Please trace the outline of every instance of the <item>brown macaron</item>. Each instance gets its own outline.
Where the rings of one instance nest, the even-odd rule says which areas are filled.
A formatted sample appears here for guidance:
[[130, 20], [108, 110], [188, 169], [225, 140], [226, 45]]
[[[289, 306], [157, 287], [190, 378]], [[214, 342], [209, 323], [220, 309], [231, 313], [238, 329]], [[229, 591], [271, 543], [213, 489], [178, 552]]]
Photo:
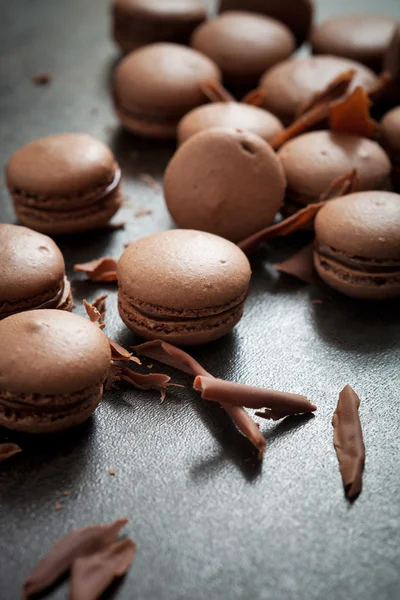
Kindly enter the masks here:
[[244, 103], [234, 102], [216, 102], [201, 106], [188, 113], [180, 122], [178, 128], [178, 141], [181, 144], [194, 135], [208, 129], [217, 127], [238, 129], [255, 133], [267, 141], [271, 140], [277, 135], [283, 131], [283, 125], [276, 116], [261, 108]]
[[99, 328], [87, 319], [74, 314], [57, 310], [39, 310], [20, 313], [0, 321], [0, 338], [2, 342], [0, 349], [0, 426], [28, 433], [48, 433], [60, 431], [82, 423], [91, 415], [99, 403], [103, 393], [103, 385], [109, 372], [111, 361], [111, 352], [107, 338]]
[[129, 52], [145, 45], [160, 42], [169, 42], [187, 44], [194, 29], [206, 19], [207, 13], [205, 5], [199, 0], [148, 0], [113, 0], [112, 6], [113, 26], [114, 39], [124, 52]]
[[239, 10], [254, 12], [268, 16], [278, 20], [285, 24], [293, 33], [297, 41], [297, 45], [301, 45], [308, 37], [313, 18], [314, 8], [313, 0], [220, 0], [220, 12]]
[[240, 11], [233, 11], [224, 13], [214, 20], [201, 25], [196, 29], [191, 38], [191, 46], [209, 57], [218, 65], [222, 72], [224, 81], [228, 85], [243, 85], [256, 87], [259, 79], [266, 70], [286, 59], [295, 51], [296, 45], [295, 38], [289, 29], [279, 21], [262, 15]]
[[65, 263], [61, 252], [53, 240], [46, 236], [24, 227], [7, 224], [0, 224], [0, 248], [1, 266], [0, 273], [1, 277], [0, 296], [0, 320], [11, 315], [28, 310], [50, 308], [72, 311], [72, 297], [70, 284], [65, 274]]
[[104, 226], [117, 211], [121, 204], [120, 184], [121, 171], [110, 149], [100, 141], [86, 134], [72, 134], [55, 135], [38, 139], [22, 147], [11, 156], [6, 167], [6, 176], [8, 189], [13, 198], [16, 214], [22, 224], [41, 232], [54, 235], [83, 232]]
[[317, 215], [315, 223], [316, 238], [314, 250], [314, 264], [321, 278], [331, 287], [342, 293], [355, 298], [371, 300], [381, 300], [400, 296], [400, 195], [388, 192], [370, 191], [351, 194], [328, 202]]
[[146, 339], [161, 339], [177, 345], [198, 345], [217, 339], [231, 331], [242, 316], [251, 276], [251, 270], [247, 257], [237, 246], [222, 238], [203, 232], [188, 230], [171, 230], [151, 235], [129, 245], [120, 259], [117, 270], [119, 290], [118, 305], [121, 318], [130, 329]]
[[380, 124], [380, 140], [382, 145], [388, 154], [392, 164], [392, 182], [395, 189], [400, 191], [400, 105], [386, 114]]
[[335, 16], [314, 27], [311, 36], [312, 49], [315, 54], [328, 54], [348, 58], [364, 64], [377, 72], [382, 71], [384, 57], [394, 34], [396, 25], [398, 21], [394, 18], [385, 15], [361, 13], [357, 14], [347, 14]]
[[354, 69], [356, 73], [349, 87], [348, 93], [352, 92], [356, 87], [361, 86], [368, 90], [375, 87], [379, 81], [376, 75], [367, 67], [354, 61], [344, 58], [332, 56], [314, 56], [310, 57], [296, 57], [286, 60], [272, 68], [261, 78], [260, 87], [265, 94], [264, 107], [281, 119], [284, 124], [289, 124], [294, 120], [299, 110], [303, 105], [311, 100], [316, 93], [324, 90], [333, 79], [344, 72]]
[[144, 137], [159, 139], [175, 139], [178, 124], [181, 118], [192, 109], [208, 101], [200, 86], [201, 81], [209, 79], [220, 81], [221, 75], [219, 68], [207, 57], [192, 49], [175, 44], [159, 43], [140, 48], [127, 56], [119, 63], [115, 73], [114, 94], [115, 110], [123, 126], [131, 132]]
[[357, 136], [321, 130], [304, 134], [287, 142], [278, 152], [278, 156], [282, 164], [287, 179], [286, 212], [290, 213], [310, 203], [318, 201], [320, 196], [327, 190], [334, 180], [347, 174], [355, 169], [358, 177], [360, 190], [384, 190], [390, 188], [390, 161], [385, 151], [374, 141]]
[[252, 132], [232, 129], [217, 128], [204, 131], [193, 136], [177, 150], [167, 167], [164, 180], [164, 190], [166, 202], [171, 215], [180, 228], [197, 229], [218, 235], [237, 243], [271, 223], [283, 203], [286, 186], [286, 181], [282, 166], [276, 154], [268, 143]]

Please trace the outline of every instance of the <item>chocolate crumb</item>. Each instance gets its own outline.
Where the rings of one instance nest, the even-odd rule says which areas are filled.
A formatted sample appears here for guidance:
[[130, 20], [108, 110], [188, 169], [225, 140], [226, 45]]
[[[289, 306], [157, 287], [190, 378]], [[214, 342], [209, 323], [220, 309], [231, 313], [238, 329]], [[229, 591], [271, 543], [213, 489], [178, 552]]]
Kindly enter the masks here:
[[67, 491], [63, 491], [62, 494], [62, 495], [66, 497], [70, 495], [71, 493], [70, 491], [66, 490]]
[[62, 509], [63, 508], [61, 504], [62, 503], [57, 502], [54, 507], [56, 511], [58, 511]]
[[37, 74], [32, 77], [32, 83], [37, 86], [42, 86], [50, 84], [52, 80], [52, 76], [50, 73], [46, 72], [42, 72]]
[[324, 303], [323, 300], [319, 299], [314, 299], [313, 301], [312, 299], [312, 304], [315, 305], [322, 305]]
[[154, 365], [152, 364], [148, 364], [147, 367], [148, 369], [152, 369]]
[[21, 452], [22, 452], [22, 450], [19, 445], [12, 443], [2, 443], [4, 444], [0, 444], [0, 462], [2, 462]]
[[108, 473], [111, 476], [116, 476], [116, 472], [114, 468], [109, 468]]
[[136, 218], [141, 218], [139, 217], [147, 216], [152, 214], [152, 210], [151, 209], [147, 209], [141, 206], [136, 210], [134, 214]]
[[149, 174], [145, 173], [143, 173], [139, 175], [139, 180], [140, 180], [148, 186], [153, 192], [158, 193], [162, 190], [161, 189], [158, 183], [155, 179], [154, 177]]
[[106, 300], [108, 297], [108, 295], [103, 295], [99, 297], [91, 304], [97, 310], [100, 315], [102, 322], [104, 322], [104, 318], [106, 313]]

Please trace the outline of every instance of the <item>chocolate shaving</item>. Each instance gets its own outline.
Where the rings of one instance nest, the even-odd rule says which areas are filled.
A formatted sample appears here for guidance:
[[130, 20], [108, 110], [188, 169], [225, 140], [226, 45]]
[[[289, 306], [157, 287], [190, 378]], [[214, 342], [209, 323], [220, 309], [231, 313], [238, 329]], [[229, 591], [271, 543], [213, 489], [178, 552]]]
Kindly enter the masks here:
[[217, 81], [212, 79], [205, 79], [207, 80], [202, 80], [199, 84], [201, 90], [208, 100], [212, 102], [236, 102], [235, 98]]
[[374, 138], [378, 125], [370, 116], [370, 101], [364, 87], [357, 87], [352, 93], [344, 99], [331, 104], [329, 118], [330, 127], [331, 131], [350, 134], [368, 138]]
[[112, 364], [109, 371], [106, 381], [104, 385], [106, 390], [111, 390], [117, 388], [117, 382], [121, 379], [119, 375], [120, 371], [120, 368], [116, 365]]
[[116, 271], [118, 262], [114, 259], [109, 257], [102, 258], [87, 262], [88, 263], [74, 264], [74, 272], [84, 272], [92, 282], [110, 282], [117, 281], [117, 276]]
[[266, 440], [260, 431], [259, 424], [253, 420], [243, 407], [237, 406], [221, 405], [222, 407], [230, 417], [238, 429], [255, 447], [258, 451], [258, 460], [262, 459], [266, 449]]
[[127, 223], [122, 221], [120, 222], [112, 223], [108, 223], [98, 228], [101, 230], [107, 232], [111, 232], [120, 230], [125, 229], [126, 224]]
[[297, 120], [284, 130], [278, 134], [270, 141], [270, 145], [276, 150], [289, 140], [308, 131], [313, 127], [321, 123], [329, 117], [329, 103], [328, 103], [318, 105], [311, 109], [307, 112], [300, 116]]
[[315, 279], [314, 273], [313, 252], [313, 244], [311, 243], [304, 247], [287, 260], [282, 263], [273, 265], [276, 270], [283, 273], [293, 276], [307, 284], [312, 284]]
[[45, 72], [41, 73], [39, 73], [33, 76], [31, 81], [34, 85], [38, 86], [42, 86], [50, 84], [52, 80], [52, 76], [51, 73]]
[[324, 202], [358, 191], [360, 184], [356, 169], [353, 169], [352, 171], [344, 175], [333, 180], [327, 190], [320, 195], [319, 202]]
[[161, 402], [165, 401], [167, 387], [183, 387], [182, 385], [170, 383], [171, 378], [165, 374], [157, 373], [145, 374], [145, 375], [134, 372], [126, 367], [122, 366], [118, 367], [118, 378], [132, 385], [137, 389], [146, 390], [154, 389], [160, 391], [161, 397]]
[[101, 317], [103, 323], [106, 312], [106, 300], [108, 297], [108, 295], [104, 295], [99, 297], [91, 304], [97, 310]]
[[247, 94], [245, 96], [241, 101], [241, 103], [243, 103], [251, 105], [256, 107], [260, 107], [263, 105], [265, 98], [265, 93], [261, 88], [257, 88], [257, 89], [251, 91]]
[[4, 461], [21, 452], [22, 452], [22, 450], [19, 445], [18, 445], [14, 443], [4, 443], [0, 444], [0, 463]]
[[365, 461], [365, 448], [363, 440], [362, 429], [359, 414], [360, 399], [350, 385], [346, 385], [339, 396], [339, 401], [332, 420], [332, 424], [334, 429], [334, 445], [338, 458], [340, 471], [342, 478], [346, 497], [350, 500], [354, 500], [360, 493], [362, 489], [362, 477]]
[[319, 203], [310, 204], [295, 213], [289, 217], [276, 224], [267, 227], [252, 235], [239, 243], [238, 246], [247, 254], [249, 254], [257, 248], [261, 242], [291, 234], [301, 229], [313, 220], [318, 212], [324, 204], [324, 202], [317, 202]]
[[120, 519], [111, 524], [103, 525], [96, 525], [72, 531], [56, 543], [49, 552], [38, 564], [25, 581], [23, 589], [25, 597], [35, 595], [45, 590], [54, 583], [70, 568], [72, 564], [77, 558], [90, 555], [101, 551], [111, 544], [116, 540], [121, 529], [128, 523], [128, 519]]
[[70, 592], [70, 600], [98, 600], [106, 589], [111, 585], [115, 578], [123, 576], [128, 570], [136, 554], [136, 544], [130, 539], [126, 539], [122, 541], [114, 543], [104, 550], [90, 556], [76, 559], [71, 567]]
[[160, 187], [158, 183], [155, 179], [154, 177], [149, 174], [145, 173], [143, 173], [139, 175], [139, 179], [149, 187], [153, 192], [158, 193], [160, 192]]
[[356, 72], [353, 68], [349, 70], [341, 73], [330, 82], [324, 90], [318, 92], [309, 100], [301, 106], [297, 114], [297, 118], [319, 105], [338, 100], [346, 94], [350, 84], [354, 78]]
[[89, 303], [84, 298], [83, 303], [86, 311], [88, 315], [91, 322], [99, 326], [100, 330], [105, 328], [105, 324], [102, 316], [98, 309], [93, 305]]
[[261, 417], [274, 420], [278, 420], [287, 416], [313, 412], [318, 409], [306, 397], [301, 395], [258, 388], [235, 383], [211, 377], [197, 376], [194, 382], [194, 389], [201, 393], [202, 399], [211, 401], [218, 402], [224, 406], [242, 406], [253, 409], [267, 408], [266, 413], [256, 413]]

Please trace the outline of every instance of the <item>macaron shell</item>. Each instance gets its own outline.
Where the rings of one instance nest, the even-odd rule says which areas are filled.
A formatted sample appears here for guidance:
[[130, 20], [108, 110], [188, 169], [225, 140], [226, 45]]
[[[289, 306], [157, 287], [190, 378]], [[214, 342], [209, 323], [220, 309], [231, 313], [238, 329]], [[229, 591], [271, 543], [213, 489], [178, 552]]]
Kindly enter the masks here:
[[30, 143], [16, 151], [10, 159], [6, 167], [7, 186], [13, 194], [22, 194], [37, 197], [42, 202], [47, 199], [62, 198], [73, 200], [77, 196], [83, 196], [84, 194], [97, 195], [113, 181], [117, 167], [111, 150], [104, 144], [98, 140], [86, 134], [60, 134], [39, 139]]
[[205, 5], [201, 2], [196, 0], [162, 0], [162, 2], [159, 0], [113, 0], [113, 7], [125, 13], [129, 16], [133, 16], [151, 21], [166, 20], [176, 21], [178, 19], [185, 21], [195, 19], [204, 18], [206, 15]]
[[[28, 395], [23, 401], [30, 403], [30, 395], [67, 395], [102, 383], [109, 371], [111, 355], [107, 338], [99, 328], [83, 317], [59, 310], [40, 310], [20, 313], [0, 321], [0, 338], [2, 342], [0, 349], [0, 392]], [[31, 402], [36, 405], [37, 399], [33, 396]]]
[[312, 57], [297, 57], [291, 58], [273, 67], [261, 78], [260, 85], [265, 94], [264, 107], [276, 115], [285, 123], [291, 122], [302, 105], [311, 99], [315, 93], [325, 89], [330, 82], [340, 74], [353, 68], [356, 73], [349, 87], [349, 93], [359, 86], [363, 86], [368, 90], [378, 84], [378, 77], [367, 67], [354, 61], [344, 58], [332, 56], [314, 56]]
[[383, 146], [389, 150], [392, 150], [400, 153], [400, 105], [387, 113], [382, 119], [380, 128], [381, 132], [381, 137]]
[[283, 202], [286, 185], [286, 180], [279, 160], [269, 144], [253, 133], [239, 130], [221, 128], [206, 130], [192, 137], [179, 148], [167, 167], [164, 180], [164, 190], [166, 202], [172, 217], [180, 228], [194, 228], [216, 234], [236, 242], [240, 241], [273, 221]]
[[215, 127], [234, 128], [253, 132], [268, 141], [283, 131], [283, 125], [275, 115], [255, 106], [243, 103], [233, 102], [215, 102], [197, 108], [190, 112], [180, 121], [178, 129], [178, 139], [180, 144], [199, 132]]

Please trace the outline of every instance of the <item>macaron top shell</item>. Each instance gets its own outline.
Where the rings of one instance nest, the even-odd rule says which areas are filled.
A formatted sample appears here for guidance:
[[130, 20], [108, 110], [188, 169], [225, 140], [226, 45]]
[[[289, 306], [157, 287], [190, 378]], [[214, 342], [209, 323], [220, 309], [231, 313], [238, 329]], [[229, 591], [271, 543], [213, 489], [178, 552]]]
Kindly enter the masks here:
[[44, 200], [45, 198], [83, 196], [88, 193], [104, 189], [113, 182], [117, 167], [114, 156], [109, 148], [98, 140], [86, 134], [77, 134], [73, 133], [49, 136], [35, 140], [16, 151], [9, 160], [6, 169], [7, 185], [13, 192], [37, 197]]
[[191, 46], [213, 59], [220, 68], [227, 79], [242, 82], [251, 81], [258, 78], [267, 69], [290, 56], [296, 48], [295, 38], [289, 29], [277, 20], [261, 15], [239, 11], [233, 11], [224, 13], [214, 20], [200, 25], [194, 32], [191, 39]]
[[164, 22], [169, 20], [174, 21], [178, 19], [187, 20], [192, 20], [205, 18], [206, 14], [206, 8], [202, 1], [194, 0], [162, 0], [162, 2], [159, 0], [114, 0], [113, 4], [115, 8], [122, 12], [126, 12], [130, 16], [137, 14], [138, 17], [153, 21], [161, 20]]
[[383, 140], [384, 145], [392, 150], [400, 152], [400, 105], [394, 109], [388, 112], [384, 117], [381, 122], [381, 132]]
[[266, 140], [270, 140], [283, 130], [283, 125], [275, 115], [255, 106], [243, 103], [233, 102], [216, 102], [201, 106], [188, 113], [181, 121], [178, 128], [178, 137], [180, 144], [195, 134], [207, 129], [214, 127], [225, 127], [251, 131]]
[[65, 266], [62, 253], [52, 239], [25, 227], [8, 224], [0, 224], [0, 246], [1, 268], [0, 302], [25, 300], [26, 298], [39, 296], [53, 288], [58, 290], [62, 286], [65, 274]]
[[87, 319], [77, 315], [57, 310], [36, 310], [16, 314], [0, 321], [0, 391], [22, 394], [66, 395], [100, 383], [106, 376], [110, 367], [111, 355], [108, 340], [101, 330]]
[[368, 192], [357, 192], [328, 202], [319, 212], [316, 218], [315, 225], [316, 236], [319, 243], [351, 256], [381, 260], [394, 259], [400, 262], [400, 195], [394, 193], [381, 191], [370, 191]]
[[293, 139], [283, 145], [278, 154], [283, 166], [288, 182], [288, 188], [301, 195], [312, 197], [317, 197], [327, 189], [334, 179], [347, 174], [353, 169], [357, 170], [361, 190], [382, 189], [388, 185], [391, 167], [389, 159], [385, 151], [374, 141], [356, 136], [322, 130], [304, 134]]
[[139, 299], [142, 306], [165, 308], [178, 314], [211, 309], [230, 304], [247, 293], [251, 274], [249, 262], [244, 253], [234, 244], [220, 237], [204, 232], [178, 229], [157, 233], [141, 239], [129, 245], [119, 260], [117, 275], [120, 287], [133, 299]]
[[205, 102], [206, 98], [200, 88], [199, 83], [205, 79], [221, 80], [221, 75], [219, 69], [209, 58], [192, 49], [177, 44], [167, 43], [157, 43], [140, 48], [125, 57], [118, 65], [115, 76], [115, 90], [117, 102], [126, 110], [149, 116], [164, 116], [179, 117], [193, 108]]
[[265, 107], [286, 122], [294, 119], [297, 112], [301, 106], [312, 98], [314, 94], [325, 89], [332, 80], [340, 74], [353, 68], [356, 73], [349, 87], [349, 93], [359, 86], [370, 89], [376, 85], [378, 81], [377, 76], [367, 67], [359, 63], [345, 58], [321, 55], [309, 57], [297, 57], [289, 59], [271, 68], [261, 79], [260, 86], [265, 93]]

